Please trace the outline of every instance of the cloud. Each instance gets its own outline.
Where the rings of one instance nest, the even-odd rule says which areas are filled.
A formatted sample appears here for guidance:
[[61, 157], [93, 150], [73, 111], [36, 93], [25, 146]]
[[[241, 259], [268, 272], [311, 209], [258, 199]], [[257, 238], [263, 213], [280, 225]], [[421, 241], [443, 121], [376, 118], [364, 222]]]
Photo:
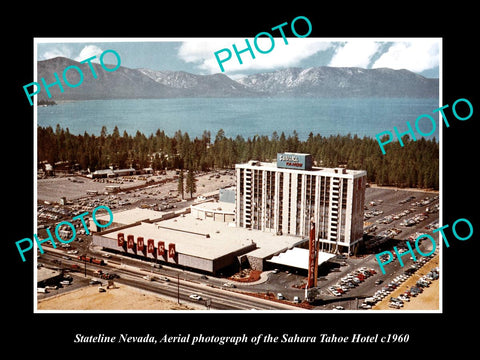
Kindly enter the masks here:
[[439, 66], [440, 50], [440, 39], [415, 39], [413, 40], [398, 42], [394, 43], [387, 51], [378, 58], [372, 66], [372, 68], [377, 68], [386, 67], [394, 69], [406, 69], [415, 72], [421, 72]]
[[64, 57], [72, 59], [79, 62], [89, 58], [93, 56], [97, 57], [91, 61], [99, 63], [99, 56], [104, 51], [96, 45], [85, 45], [80, 51], [76, 57], [75, 55], [76, 51], [74, 50], [75, 46], [64, 44], [54, 44], [53, 46], [48, 44], [40, 44], [47, 48], [41, 52], [39, 50], [39, 60], [45, 60], [57, 57]]
[[[440, 39], [431, 39], [415, 38], [398, 41], [394, 39], [377, 39], [363, 38], [342, 40], [338, 39], [300, 38], [287, 38], [288, 46], [281, 37], [275, 39], [274, 47], [268, 54], [262, 54], [255, 48], [253, 39], [248, 39], [255, 56], [254, 60], [248, 50], [240, 54], [243, 64], [240, 64], [232, 47], [234, 43], [239, 51], [248, 49], [244, 38], [221, 38], [183, 41], [178, 51], [179, 58], [186, 62], [194, 64], [203, 74], [220, 73], [221, 69], [214, 54], [217, 50], [228, 49], [231, 53], [231, 58], [223, 63], [225, 74], [235, 77], [240, 73], [247, 73], [252, 70], [274, 70], [284, 67], [298, 66], [302, 61], [316, 54], [329, 50], [334, 53], [331, 58], [322, 64], [335, 67], [350, 67], [373, 68], [387, 67], [394, 69], [405, 69], [419, 73], [439, 66]], [[257, 46], [266, 52], [272, 45], [269, 37], [263, 36], [258, 39]], [[220, 60], [228, 56], [228, 51], [219, 53]]]
[[87, 45], [80, 51], [79, 55], [73, 60], [80, 61], [78, 62], [85, 60], [94, 56], [96, 56], [97, 57], [91, 61], [94, 62], [99, 62], [99, 56], [103, 53], [102, 49], [95, 45]]
[[[265, 54], [260, 53], [255, 47], [253, 39], [247, 39], [253, 51], [255, 58], [253, 58], [249, 51], [241, 52], [242, 50], [247, 49], [246, 39], [238, 38], [211, 39], [199, 41], [192, 40], [183, 42], [178, 51], [178, 55], [183, 61], [196, 64], [198, 68], [206, 73], [220, 73], [221, 69], [215, 57], [214, 53], [223, 49], [227, 49], [231, 51], [231, 56], [230, 60], [223, 62], [226, 75], [239, 72], [243, 72], [254, 69], [257, 70], [272, 70], [282, 67], [287, 67], [294, 66], [304, 59], [331, 47], [332, 43], [312, 38], [287, 38], [288, 44], [285, 44], [283, 38], [274, 38], [273, 50]], [[268, 51], [272, 46], [272, 41], [266, 36], [258, 38], [257, 44], [258, 48], [264, 51]], [[242, 65], [238, 60], [233, 48], [234, 43], [240, 53]], [[218, 54], [221, 60], [227, 56], [227, 51]]]
[[440, 39], [419, 38], [417, 39], [407, 39], [404, 41], [396, 41], [392, 42], [369, 39], [359, 39], [351, 40], [341, 43], [337, 43], [335, 52], [328, 66], [345, 67], [380, 68], [405, 69], [419, 73], [439, 66], [440, 46]]
[[355, 67], [368, 68], [371, 61], [374, 56], [378, 51], [381, 45], [380, 43], [369, 39], [357, 39], [359, 40], [350, 41], [337, 45], [338, 46], [328, 66], [339, 67]]

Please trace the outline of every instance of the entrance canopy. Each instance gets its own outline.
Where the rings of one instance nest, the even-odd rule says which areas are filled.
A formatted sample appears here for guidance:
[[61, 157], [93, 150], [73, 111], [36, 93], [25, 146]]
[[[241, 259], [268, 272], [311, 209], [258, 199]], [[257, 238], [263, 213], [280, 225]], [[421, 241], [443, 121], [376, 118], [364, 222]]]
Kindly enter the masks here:
[[[268, 262], [303, 269], [308, 270], [308, 262], [309, 250], [300, 248], [293, 248], [284, 252], [272, 257]], [[318, 257], [318, 265], [320, 265], [327, 261], [336, 255], [324, 252], [319, 252]]]

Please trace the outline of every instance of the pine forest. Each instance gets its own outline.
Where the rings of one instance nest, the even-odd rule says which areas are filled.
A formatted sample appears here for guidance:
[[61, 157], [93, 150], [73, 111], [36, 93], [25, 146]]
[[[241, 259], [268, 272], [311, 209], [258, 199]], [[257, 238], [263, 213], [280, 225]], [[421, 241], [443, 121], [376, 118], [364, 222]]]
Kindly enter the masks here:
[[277, 152], [298, 152], [311, 154], [317, 167], [341, 167], [366, 170], [369, 182], [382, 186], [413, 187], [439, 189], [439, 143], [434, 139], [428, 140], [423, 138], [413, 141], [406, 135], [402, 139], [404, 143], [403, 147], [397, 142], [386, 145], [386, 155], [382, 154], [376, 139], [368, 137], [361, 138], [356, 135], [339, 135], [326, 137], [311, 133], [305, 141], [300, 140], [296, 132], [287, 135], [274, 131], [271, 136], [256, 136], [246, 139], [240, 135], [233, 138], [227, 137], [221, 128], [213, 137], [210, 131], [205, 130], [201, 137], [190, 138], [189, 133], [178, 130], [172, 137], [168, 136], [160, 129], [154, 134], [147, 136], [139, 131], [133, 136], [124, 131], [122, 135], [116, 126], [110, 134], [105, 125], [98, 136], [86, 132], [82, 135], [75, 135], [57, 125], [55, 130], [50, 127], [37, 127], [38, 158], [39, 164], [69, 164], [72, 170], [81, 171], [92, 171], [112, 167], [118, 169], [131, 167], [138, 169], [150, 167], [155, 170], [172, 169], [186, 169], [196, 171], [204, 171], [216, 169], [234, 168], [235, 164], [252, 160], [275, 161]]

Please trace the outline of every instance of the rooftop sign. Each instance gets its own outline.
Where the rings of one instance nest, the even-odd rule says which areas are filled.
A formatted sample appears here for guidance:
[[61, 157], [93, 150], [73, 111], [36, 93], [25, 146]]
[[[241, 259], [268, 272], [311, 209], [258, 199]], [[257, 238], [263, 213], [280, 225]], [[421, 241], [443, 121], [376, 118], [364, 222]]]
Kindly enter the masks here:
[[305, 170], [310, 170], [312, 166], [312, 158], [310, 154], [294, 153], [277, 153], [277, 167], [280, 168], [296, 169]]

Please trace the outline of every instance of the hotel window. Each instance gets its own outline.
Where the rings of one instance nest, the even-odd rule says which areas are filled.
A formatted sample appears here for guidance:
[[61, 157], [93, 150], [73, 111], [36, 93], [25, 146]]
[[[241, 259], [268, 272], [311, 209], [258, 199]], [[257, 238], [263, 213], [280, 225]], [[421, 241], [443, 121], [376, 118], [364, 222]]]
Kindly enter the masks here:
[[265, 211], [266, 217], [266, 228], [274, 228], [274, 217], [275, 195], [275, 173], [271, 171], [267, 171], [266, 174], [266, 207]]
[[310, 220], [315, 214], [315, 177], [312, 175], [307, 175], [306, 178], [305, 204], [304, 219], [304, 233], [309, 235], [310, 224]]
[[239, 187], [238, 185], [239, 191], [239, 199], [241, 199], [241, 201], [239, 201], [239, 214], [237, 214], [239, 222], [239, 226], [243, 228], [244, 223], [243, 219], [244, 205], [244, 200], [243, 202], [245, 192], [244, 187], [245, 182], [244, 179], [244, 169], [239, 169]]
[[300, 216], [302, 197], [302, 175], [298, 173], [297, 178], [297, 207], [296, 225], [295, 234], [298, 235], [301, 233], [300, 230]]

